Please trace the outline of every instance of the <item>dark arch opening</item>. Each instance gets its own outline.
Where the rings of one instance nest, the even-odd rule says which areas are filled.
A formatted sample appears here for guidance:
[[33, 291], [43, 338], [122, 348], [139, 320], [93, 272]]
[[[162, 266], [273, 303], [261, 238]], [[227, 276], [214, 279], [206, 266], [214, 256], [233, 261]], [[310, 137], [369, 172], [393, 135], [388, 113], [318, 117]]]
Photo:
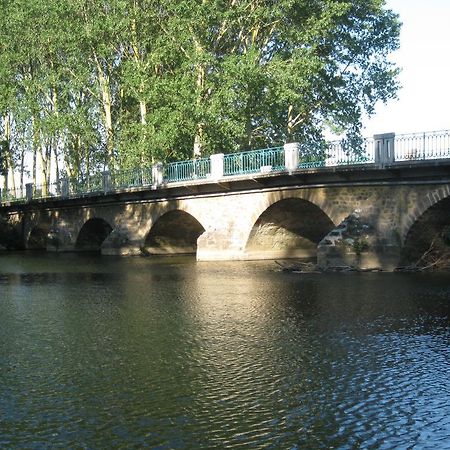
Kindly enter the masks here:
[[246, 248], [246, 252], [249, 258], [254, 259], [295, 258], [309, 258], [316, 257], [318, 244], [334, 227], [333, 222], [319, 207], [306, 200], [294, 198], [290, 198], [276, 202], [263, 212], [254, 225], [249, 237]]
[[33, 228], [30, 233], [28, 239], [26, 248], [30, 250], [47, 250], [48, 235], [50, 227], [49, 225], [42, 225], [42, 224]]
[[[414, 223], [411, 227], [407, 235], [402, 249], [400, 261], [400, 266], [406, 266], [415, 264], [419, 261], [419, 266], [425, 266], [440, 257], [444, 257], [443, 263], [450, 258], [450, 197], [440, 201], [425, 211]], [[427, 253], [423, 260], [420, 259]]]
[[76, 242], [75, 249], [78, 251], [100, 251], [102, 244], [107, 237], [112, 231], [112, 227], [104, 220], [100, 218], [94, 218], [88, 220], [82, 227], [80, 231]]
[[192, 215], [180, 210], [175, 210], [163, 214], [156, 222], [151, 229], [146, 238], [143, 251], [145, 254], [164, 255], [187, 254], [196, 254], [197, 250], [197, 239], [205, 230], [201, 224]]
[[22, 218], [20, 222], [16, 222], [10, 221], [9, 217], [0, 215], [0, 250], [6, 249], [11, 250], [21, 249], [26, 248], [25, 243], [20, 232], [23, 228], [24, 222], [23, 224], [24, 218]]

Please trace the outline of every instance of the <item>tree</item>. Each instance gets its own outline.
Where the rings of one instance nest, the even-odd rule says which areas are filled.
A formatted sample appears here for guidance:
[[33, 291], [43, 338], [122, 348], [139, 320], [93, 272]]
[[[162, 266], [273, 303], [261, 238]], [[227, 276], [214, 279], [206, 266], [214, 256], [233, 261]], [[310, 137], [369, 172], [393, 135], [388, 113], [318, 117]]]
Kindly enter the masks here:
[[166, 161], [274, 145], [289, 141], [297, 141], [323, 149], [323, 131], [326, 126], [342, 131], [353, 144], [360, 142], [361, 118], [364, 113], [372, 114], [375, 103], [395, 97], [397, 69], [388, 61], [388, 54], [399, 46], [399, 25], [398, 16], [386, 8], [383, 0], [20, 0], [4, 2], [0, 26], [0, 114], [3, 139], [9, 140], [7, 151], [10, 168], [32, 159], [33, 180], [37, 182], [39, 169], [46, 184], [59, 166], [51, 166], [51, 161], [63, 161], [64, 169], [70, 177], [83, 177], [91, 171], [148, 165], [158, 160]]

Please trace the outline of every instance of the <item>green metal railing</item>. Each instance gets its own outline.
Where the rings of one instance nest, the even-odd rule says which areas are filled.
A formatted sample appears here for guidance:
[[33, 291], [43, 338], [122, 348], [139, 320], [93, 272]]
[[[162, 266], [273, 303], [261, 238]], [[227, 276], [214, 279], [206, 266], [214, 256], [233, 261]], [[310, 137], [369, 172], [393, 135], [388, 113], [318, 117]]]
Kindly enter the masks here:
[[152, 168], [146, 167], [141, 168], [127, 169], [119, 170], [111, 173], [110, 179], [109, 186], [104, 186], [104, 190], [114, 190], [138, 187], [148, 186], [152, 184]]
[[69, 180], [69, 189], [68, 196], [78, 196], [102, 192], [104, 191], [104, 173], [96, 173], [86, 177], [82, 179], [73, 179], [73, 178]]
[[325, 166], [325, 160], [326, 156], [301, 154], [299, 156], [299, 163], [298, 168], [302, 169], [319, 168]]
[[8, 203], [25, 202], [26, 198], [26, 191], [25, 187], [18, 187], [20, 188], [10, 189], [2, 189], [0, 192], [0, 202], [3, 203]]
[[211, 171], [210, 158], [202, 158], [198, 159], [185, 161], [174, 162], [167, 164], [164, 168], [164, 180], [168, 183], [175, 182], [190, 181], [207, 178]]
[[273, 148], [269, 148], [238, 153], [224, 154], [224, 176], [250, 174], [255, 173], [277, 171], [281, 171], [285, 170], [285, 166], [284, 147], [275, 147]]
[[35, 185], [32, 194], [33, 198], [40, 199], [45, 199], [49, 198], [58, 197], [61, 195], [61, 181], [57, 181], [52, 183], [46, 184], [47, 183]]

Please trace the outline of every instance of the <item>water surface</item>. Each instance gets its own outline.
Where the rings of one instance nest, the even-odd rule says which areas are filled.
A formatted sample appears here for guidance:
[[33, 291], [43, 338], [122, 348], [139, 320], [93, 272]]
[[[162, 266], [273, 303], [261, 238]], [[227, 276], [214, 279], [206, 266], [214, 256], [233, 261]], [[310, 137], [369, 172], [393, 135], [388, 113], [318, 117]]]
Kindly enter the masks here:
[[278, 272], [274, 262], [197, 263], [190, 258], [111, 258], [98, 256], [21, 254], [0, 254], [0, 448], [70, 448], [232, 449], [450, 449], [450, 276], [444, 275], [390, 274], [386, 273], [301, 275]]

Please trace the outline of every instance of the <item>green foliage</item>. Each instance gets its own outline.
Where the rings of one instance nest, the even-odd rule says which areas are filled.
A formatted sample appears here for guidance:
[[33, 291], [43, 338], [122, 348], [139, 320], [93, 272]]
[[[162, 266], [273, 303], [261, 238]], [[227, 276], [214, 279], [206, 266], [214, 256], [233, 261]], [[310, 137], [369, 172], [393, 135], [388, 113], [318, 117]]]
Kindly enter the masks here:
[[357, 255], [361, 255], [361, 254], [369, 249], [369, 244], [367, 240], [365, 239], [360, 237], [360, 238], [355, 239], [353, 244], [352, 246], [353, 250]]
[[65, 170], [74, 176], [107, 166], [129, 167], [192, 157], [194, 142], [204, 155], [219, 152], [231, 152], [297, 141], [323, 149], [322, 131], [327, 124], [346, 133], [351, 147], [360, 140], [362, 113], [373, 113], [375, 103], [393, 98], [397, 90], [396, 71], [386, 56], [399, 46], [399, 18], [384, 6], [384, 0], [121, 0], [10, 0], [0, 19], [0, 114], [12, 113], [14, 125], [11, 148], [39, 149], [48, 145], [64, 159]]

